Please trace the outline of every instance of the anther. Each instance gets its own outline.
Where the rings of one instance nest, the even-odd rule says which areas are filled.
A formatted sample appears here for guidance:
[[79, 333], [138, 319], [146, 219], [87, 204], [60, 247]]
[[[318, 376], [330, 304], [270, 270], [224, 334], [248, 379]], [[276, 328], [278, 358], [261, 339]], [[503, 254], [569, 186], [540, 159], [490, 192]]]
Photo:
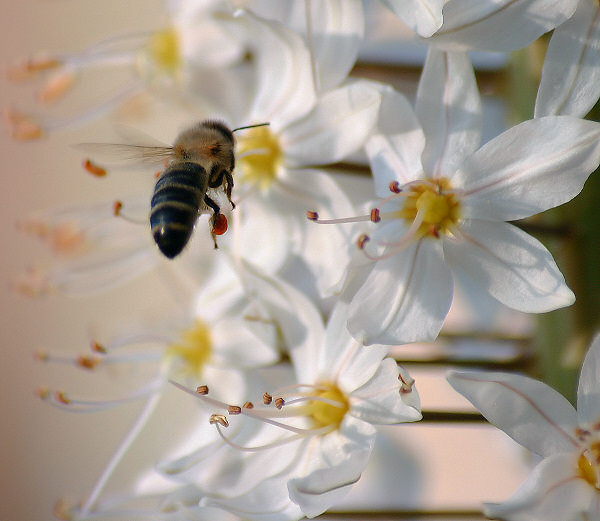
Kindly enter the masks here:
[[216, 414], [212, 414], [210, 417], [209, 422], [211, 425], [214, 424], [218, 424], [224, 427], [228, 427], [229, 423], [227, 419], [224, 415]]
[[105, 169], [99, 166], [94, 163], [89, 159], [87, 159], [83, 161], [83, 166], [86, 171], [93, 175], [97, 177], [101, 177], [106, 176], [107, 173]]
[[263, 395], [263, 402], [265, 405], [269, 405], [271, 404], [273, 399], [271, 395], [266, 392]]
[[72, 86], [75, 80], [75, 77], [73, 73], [69, 71], [58, 75], [50, 79], [44, 87], [38, 92], [37, 97], [38, 102], [48, 104], [60, 99]]
[[275, 399], [275, 407], [279, 410], [281, 410], [285, 404], [285, 402], [283, 398], [279, 397]]
[[36, 389], [35, 394], [39, 399], [46, 400], [50, 395], [50, 393], [48, 389], [40, 387], [41, 388]]
[[68, 399], [63, 391], [57, 391], [54, 393], [54, 397], [57, 401], [66, 405], [70, 405], [70, 400]]
[[371, 210], [370, 218], [373, 223], [377, 223], [381, 221], [380, 213], [379, 209], [375, 208]]
[[113, 205], [113, 212], [115, 216], [119, 216], [120, 214], [120, 212], [123, 206], [122, 202], [117, 200]]
[[43, 351], [36, 351], [33, 356], [34, 356], [34, 359], [39, 362], [46, 362], [48, 359], [48, 353], [47, 353]]
[[402, 394], [406, 394], [412, 392], [413, 386], [415, 382], [415, 380], [409, 376], [408, 375], [404, 375], [404, 377], [401, 372], [398, 376], [398, 379], [401, 383], [400, 392]]
[[91, 370], [95, 368], [100, 362], [100, 360], [96, 358], [82, 355], [78, 357], [76, 364], [80, 367]]
[[95, 341], [90, 342], [90, 347], [93, 352], [101, 353], [102, 354], [106, 354], [107, 350], [99, 343]]
[[314, 221], [318, 220], [319, 218], [319, 217], [317, 212], [308, 210], [306, 213], [306, 216], [309, 220]]
[[206, 395], [209, 393], [209, 389], [207, 385], [204, 385], [197, 387], [196, 392], [201, 395]]
[[402, 189], [401, 189], [399, 184], [398, 181], [391, 181], [389, 185], [389, 188], [392, 193], [398, 194], [402, 192]]
[[242, 408], [238, 406], [231, 405], [229, 406], [228, 407], [228, 413], [231, 415], [236, 415], [241, 414], [242, 410]]
[[362, 250], [366, 244], [370, 239], [368, 235], [364, 234], [362, 234], [358, 239], [356, 245], [357, 243], [357, 247]]
[[248, 401], [244, 403], [243, 408], [248, 409], [253, 409], [254, 407], [253, 403], [249, 401]]

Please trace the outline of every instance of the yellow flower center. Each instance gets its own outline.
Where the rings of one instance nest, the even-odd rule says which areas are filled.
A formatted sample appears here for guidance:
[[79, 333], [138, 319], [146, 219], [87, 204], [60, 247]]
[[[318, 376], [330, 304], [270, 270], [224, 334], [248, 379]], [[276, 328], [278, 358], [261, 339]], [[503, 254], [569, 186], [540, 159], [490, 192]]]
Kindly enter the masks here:
[[411, 185], [408, 189], [409, 193], [406, 197], [403, 208], [399, 213], [399, 217], [404, 218], [411, 225], [419, 212], [422, 216], [422, 221], [416, 234], [422, 237], [428, 235], [437, 238], [442, 234], [449, 234], [460, 218], [460, 203], [456, 195], [452, 192], [448, 193], [451, 188], [449, 180], [445, 178], [441, 178]]
[[209, 327], [203, 321], [196, 319], [192, 328], [183, 331], [179, 341], [168, 346], [166, 354], [171, 357], [177, 358], [183, 365], [182, 371], [187, 374], [192, 375], [200, 375], [205, 364], [210, 357], [212, 347]]
[[180, 68], [182, 59], [181, 58], [179, 38], [174, 28], [169, 28], [153, 34], [148, 43], [147, 51], [151, 62], [153, 62], [157, 69], [172, 75]]
[[[339, 426], [349, 408], [347, 399], [337, 386], [329, 384], [324, 384], [325, 390], [320, 391], [316, 396], [322, 400], [317, 400], [311, 401], [307, 407], [308, 415], [314, 420], [316, 428], [332, 425]], [[335, 404], [329, 403], [323, 400], [329, 400], [337, 403]]]
[[581, 453], [577, 461], [578, 473], [582, 478], [595, 488], [600, 490], [600, 442], [593, 442], [587, 450]]
[[241, 183], [248, 183], [256, 186], [263, 191], [268, 189], [276, 178], [278, 170], [282, 162], [282, 153], [277, 136], [270, 131], [268, 127], [264, 126], [248, 129], [243, 131], [243, 135], [237, 140], [237, 155], [247, 154], [240, 158], [237, 163], [238, 178]]

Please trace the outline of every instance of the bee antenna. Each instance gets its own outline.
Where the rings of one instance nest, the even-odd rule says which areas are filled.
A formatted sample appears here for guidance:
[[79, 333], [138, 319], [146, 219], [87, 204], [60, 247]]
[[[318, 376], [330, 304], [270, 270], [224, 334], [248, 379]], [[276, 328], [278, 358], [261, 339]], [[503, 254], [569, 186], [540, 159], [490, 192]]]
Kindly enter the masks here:
[[263, 123], [246, 126], [239, 127], [232, 130], [232, 132], [237, 132], [235, 131], [246, 129], [270, 125], [270, 123], [266, 122], [268, 123]]

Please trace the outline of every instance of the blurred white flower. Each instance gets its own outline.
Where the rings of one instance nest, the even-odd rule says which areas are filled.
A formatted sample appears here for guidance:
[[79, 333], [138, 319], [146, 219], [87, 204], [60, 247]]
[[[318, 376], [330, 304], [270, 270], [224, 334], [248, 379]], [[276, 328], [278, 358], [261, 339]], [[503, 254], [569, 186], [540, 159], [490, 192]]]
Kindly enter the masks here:
[[467, 398], [491, 422], [520, 444], [544, 458], [521, 488], [506, 502], [499, 504], [484, 504], [484, 513], [493, 519], [554, 521], [599, 520], [600, 514], [600, 336], [592, 344], [582, 366], [577, 397], [577, 410], [561, 395], [546, 384], [521, 375], [483, 372], [449, 372], [448, 379], [453, 388]]
[[419, 87], [415, 113], [403, 96], [388, 88], [384, 96], [379, 131], [367, 144], [377, 195], [384, 198], [367, 216], [324, 222], [372, 221], [376, 224], [373, 233], [359, 237], [356, 258], [350, 266], [342, 298], [350, 302], [348, 324], [351, 334], [367, 343], [397, 344], [434, 340], [440, 331], [453, 296], [453, 270], [461, 270], [495, 298], [511, 308], [527, 312], [543, 312], [572, 304], [574, 297], [548, 250], [537, 240], [505, 221], [521, 219], [567, 202], [580, 192], [588, 176], [600, 163], [600, 124], [568, 116], [553, 116], [527, 121], [508, 130], [480, 148], [480, 102], [472, 68], [464, 53], [445, 53], [431, 49]]
[[[95, 378], [110, 375], [116, 377], [112, 386], [115, 396], [104, 399], [84, 399], [61, 390], [41, 389], [38, 394], [45, 402], [63, 410], [82, 413], [108, 410], [133, 402], [146, 401], [139, 415], [132, 423], [131, 428], [105, 470], [94, 490], [81, 509], [82, 514], [88, 513], [93, 509], [106, 483], [125, 454], [135, 442], [140, 432], [155, 414], [159, 402], [173, 394], [169, 380], [174, 379], [189, 384], [201, 380], [209, 384], [217, 396], [230, 400], [239, 400], [246, 390], [245, 370], [272, 365], [280, 360], [281, 341], [279, 335], [280, 324], [268, 312], [254, 283], [263, 279], [255, 276], [253, 281], [244, 280], [244, 275], [229, 266], [224, 257], [207, 279], [206, 284], [198, 289], [193, 306], [187, 310], [182, 325], [161, 327], [157, 324], [118, 335], [107, 343], [91, 342], [92, 353], [75, 357], [50, 351], [39, 351], [36, 358], [43, 363], [72, 365], [94, 373], [89, 379], [91, 389]], [[155, 462], [148, 462], [148, 467], [166, 457], [167, 451], [202, 432], [201, 438], [204, 445], [222, 445], [216, 433], [204, 420], [203, 412], [195, 408], [177, 423], [178, 427], [170, 430], [169, 442], [160, 447], [164, 454], [155, 454]]]
[[[15, 65], [8, 70], [8, 77], [15, 81], [35, 79], [51, 74], [37, 94], [38, 103], [45, 104], [60, 100], [75, 84], [78, 76], [87, 70], [110, 66], [128, 71], [133, 77], [115, 93], [84, 111], [61, 119], [40, 115], [26, 114], [15, 108], [5, 108], [3, 115], [4, 122], [13, 138], [21, 140], [38, 139], [53, 131], [84, 124], [99, 118], [141, 93], [152, 92], [166, 99], [179, 96], [185, 98], [193, 92], [195, 99], [200, 99], [207, 89], [213, 89], [222, 82], [230, 83], [229, 90], [235, 90], [236, 83], [223, 79], [228, 67], [239, 63], [243, 60], [246, 49], [240, 24], [231, 23], [233, 11], [227, 0], [206, 0], [191, 2], [187, 0], [171, 0], [166, 2], [167, 18], [164, 29], [157, 31], [141, 31], [108, 37], [75, 54], [43, 54]], [[211, 84], [198, 80], [206, 75], [206, 69], [210, 69]]]
[[[350, 336], [345, 327], [345, 305], [338, 305], [334, 310], [325, 331], [315, 316], [309, 335], [295, 344], [290, 353], [296, 381], [266, 396], [265, 405], [247, 404], [241, 407], [234, 407], [189, 390], [219, 413], [212, 417], [222, 437], [237, 450], [229, 452], [230, 464], [220, 460], [225, 468], [235, 468], [239, 473], [237, 484], [228, 490], [219, 487], [217, 496], [205, 496], [200, 505], [223, 508], [246, 519], [275, 519], [288, 520], [318, 516], [349, 491], [367, 466], [375, 439], [375, 425], [417, 421], [421, 418], [419, 398], [411, 377], [390, 358], [386, 358], [387, 346], [365, 347]], [[264, 427], [253, 436], [246, 437], [228, 436], [224, 427], [241, 419], [265, 421]], [[291, 323], [292, 317], [281, 308], [278, 323]], [[289, 298], [301, 303], [303, 297], [288, 287]], [[185, 460], [170, 465], [171, 474], [176, 472]], [[200, 463], [202, 474], [209, 465]], [[291, 329], [282, 328], [283, 336]], [[306, 309], [297, 312], [306, 314]]]
[[409, 27], [418, 34], [423, 37], [428, 37], [435, 33], [440, 27], [444, 18], [442, 17], [444, 0], [380, 0], [391, 10]]
[[467, 50], [510, 51], [522, 48], [535, 41], [538, 37], [565, 22], [574, 13], [578, 0], [450, 0], [442, 8], [443, 23], [437, 32], [425, 40], [428, 44], [448, 50]]
[[596, 0], [579, 0], [577, 9], [572, 17], [555, 29], [549, 43], [542, 70], [542, 75], [535, 106], [535, 117], [542, 117], [548, 115], [568, 115], [584, 117], [600, 98], [600, 6]]

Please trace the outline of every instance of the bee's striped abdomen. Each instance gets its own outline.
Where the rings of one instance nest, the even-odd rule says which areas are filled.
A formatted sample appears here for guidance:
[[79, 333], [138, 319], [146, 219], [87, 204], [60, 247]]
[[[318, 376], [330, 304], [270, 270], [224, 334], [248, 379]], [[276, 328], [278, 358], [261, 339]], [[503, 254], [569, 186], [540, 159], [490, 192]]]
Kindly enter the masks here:
[[182, 162], [169, 167], [157, 181], [151, 203], [150, 223], [154, 239], [162, 253], [169, 258], [173, 258], [181, 252], [191, 237], [207, 188], [208, 177], [204, 168], [195, 162]]

